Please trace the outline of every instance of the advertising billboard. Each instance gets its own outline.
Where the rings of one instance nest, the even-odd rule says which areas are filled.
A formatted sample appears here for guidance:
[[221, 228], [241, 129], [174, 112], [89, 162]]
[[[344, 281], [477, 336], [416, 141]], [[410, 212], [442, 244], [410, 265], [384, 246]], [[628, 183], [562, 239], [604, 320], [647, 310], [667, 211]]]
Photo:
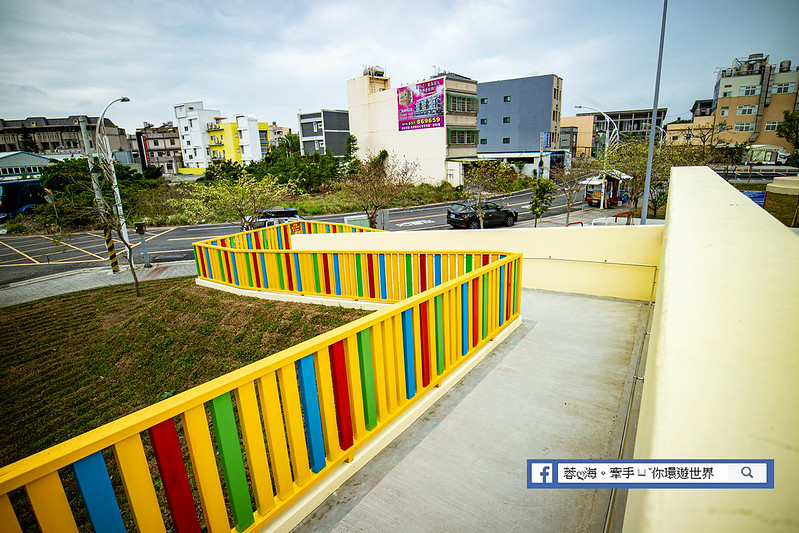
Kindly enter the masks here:
[[422, 82], [397, 89], [398, 107], [398, 121], [399, 131], [406, 131], [439, 127], [444, 126], [444, 77]]

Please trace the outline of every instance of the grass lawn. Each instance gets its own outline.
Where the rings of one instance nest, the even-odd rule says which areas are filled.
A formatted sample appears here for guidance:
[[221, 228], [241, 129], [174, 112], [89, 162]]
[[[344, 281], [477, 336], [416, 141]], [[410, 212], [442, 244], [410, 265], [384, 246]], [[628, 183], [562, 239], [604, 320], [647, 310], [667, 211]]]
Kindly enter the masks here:
[[0, 465], [5, 465], [274, 353], [363, 316], [365, 311], [247, 298], [195, 285], [193, 278], [149, 282], [142, 285], [143, 297], [137, 300], [131, 286], [119, 286], [71, 294], [0, 309], [0, 327], [6, 339], [0, 348], [2, 371], [0, 385]]

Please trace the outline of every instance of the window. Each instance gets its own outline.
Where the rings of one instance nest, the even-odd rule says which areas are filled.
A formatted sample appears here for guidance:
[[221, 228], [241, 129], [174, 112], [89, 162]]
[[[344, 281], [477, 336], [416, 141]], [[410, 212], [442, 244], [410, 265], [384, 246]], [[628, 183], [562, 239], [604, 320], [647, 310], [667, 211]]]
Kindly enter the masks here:
[[481, 119], [480, 120], [480, 124], [482, 125], [486, 125], [487, 123], [487, 119], [485, 118]]
[[737, 107], [737, 115], [752, 115], [757, 113], [757, 105], [741, 105]]
[[734, 128], [734, 132], [753, 132], [754, 130], [755, 123], [751, 122], [747, 122], [743, 123], [735, 123]]
[[173, 146], [175, 145], [175, 141], [174, 139], [170, 139], [170, 145]]
[[727, 132], [726, 131], [726, 124], [720, 124], [718, 128], [718, 132], [721, 133]]
[[742, 86], [739, 90], [739, 96], [754, 96], [760, 94], [760, 86]]
[[673, 141], [677, 141], [679, 138], [679, 136], [677, 135], [673, 135], [672, 138]]
[[776, 131], [777, 127], [780, 123], [779, 121], [768, 121], [770, 122], [766, 122], [765, 129], [765, 131]]
[[157, 146], [159, 145], [159, 141], [156, 139], [154, 140], [153, 141], [153, 146]]
[[511, 118], [509, 117], [503, 117], [503, 123], [508, 124], [511, 122]]
[[480, 104], [487, 104], [488, 102], [488, 98], [481, 98], [480, 100]]
[[313, 128], [314, 132], [318, 132], [318, 126], [316, 122], [313, 123]]
[[725, 91], [722, 93], [722, 97], [731, 97], [731, 91]]
[[782, 94], [794, 92], [795, 88], [795, 82], [791, 82], [789, 83], [780, 83], [774, 84], [772, 91], [773, 94]]
[[483, 145], [487, 144], [487, 139], [485, 138], [481, 138], [480, 140], [480, 144]]
[[729, 108], [727, 107], [722, 107], [721, 110], [720, 115], [723, 116], [728, 116], [729, 112]]
[[450, 145], [476, 145], [478, 132], [475, 130], [458, 130], [452, 129], [448, 131]]
[[510, 144], [510, 138], [503, 138], [503, 144]]
[[190, 140], [187, 140], [186, 143], [187, 146], [190, 146], [191, 144]]
[[188, 131], [189, 130], [188, 126], [184, 126], [184, 131]]
[[447, 97], [448, 107], [448, 111], [454, 112], [477, 113], [477, 99], [473, 97], [454, 95], [456, 94], [448, 94]]
[[552, 112], [552, 122], [557, 121], [557, 112], [558, 111], [554, 110]]
[[503, 101], [506, 102], [511, 102], [511, 97], [510, 95], [506, 95], [503, 97]]

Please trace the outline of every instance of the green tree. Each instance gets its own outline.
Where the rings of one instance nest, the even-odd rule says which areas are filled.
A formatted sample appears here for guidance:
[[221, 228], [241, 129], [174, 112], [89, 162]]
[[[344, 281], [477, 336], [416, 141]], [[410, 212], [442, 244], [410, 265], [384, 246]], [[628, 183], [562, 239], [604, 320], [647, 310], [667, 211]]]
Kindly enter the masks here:
[[515, 183], [518, 179], [518, 175], [514, 167], [495, 160], [481, 160], [469, 165], [464, 180], [464, 188], [468, 196], [476, 201], [477, 213], [482, 230], [484, 219], [481, 207], [483, 196], [488, 193], [497, 192], [511, 192]]
[[548, 178], [535, 177], [532, 181], [532, 195], [530, 205], [531, 212], [534, 216], [534, 224], [537, 228], [537, 221], [550, 207], [558, 190], [558, 185]]
[[386, 150], [381, 150], [377, 155], [371, 156], [364, 161], [359, 161], [352, 175], [346, 177], [343, 186], [344, 190], [348, 191], [367, 216], [371, 228], [377, 228], [377, 216], [379, 211], [388, 207], [405, 193], [413, 184], [418, 173], [418, 164], [404, 160], [400, 160], [395, 156], [390, 156]]
[[649, 205], [652, 210], [652, 217], [656, 218], [660, 208], [666, 205], [668, 198], [668, 190], [666, 182], [662, 181], [654, 185], [650, 190]]
[[345, 144], [345, 154], [342, 160], [342, 170], [347, 176], [351, 176], [357, 168], [358, 163], [357, 154], [356, 154], [359, 149], [356, 135], [355, 136], [351, 134], [347, 136]]
[[799, 112], [790, 112], [786, 110], [783, 113], [783, 121], [777, 125], [776, 132], [778, 137], [786, 139], [787, 142], [793, 146], [793, 154], [795, 161], [799, 152]]
[[40, 148], [38, 144], [34, 138], [24, 125], [22, 127], [22, 132], [20, 136], [20, 150], [32, 153], [40, 153]]
[[[624, 184], [629, 194], [632, 209], [637, 207], [639, 199], [644, 192], [648, 155], [648, 142], [644, 139], [626, 139], [616, 144], [609, 153], [608, 161], [611, 169], [627, 174], [631, 178], [624, 180]], [[654, 188], [658, 183], [669, 177], [671, 166], [684, 164], [673, 157], [676, 153], [663, 144], [655, 144], [654, 151], [650, 187]], [[633, 209], [629, 210], [627, 224], [631, 224]]]
[[244, 231], [253, 229], [256, 221], [263, 210], [273, 207], [283, 202], [295, 192], [291, 185], [280, 183], [274, 176], [266, 175], [258, 179], [244, 171], [238, 177], [221, 177], [192, 188], [189, 198], [173, 200], [196, 220], [211, 218], [215, 220], [237, 221]]

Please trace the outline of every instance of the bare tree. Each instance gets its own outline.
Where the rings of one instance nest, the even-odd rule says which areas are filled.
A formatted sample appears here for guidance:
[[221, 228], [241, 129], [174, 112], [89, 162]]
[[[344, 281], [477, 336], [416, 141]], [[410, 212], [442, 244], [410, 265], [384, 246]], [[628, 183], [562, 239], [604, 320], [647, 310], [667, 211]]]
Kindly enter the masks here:
[[[619, 143], [609, 154], [609, 164], [612, 169], [621, 172], [631, 177], [626, 182], [630, 198], [631, 207], [636, 208], [644, 189], [646, 176], [648, 153], [648, 142], [644, 139], [630, 139]], [[650, 187], [655, 187], [659, 182], [669, 178], [671, 165], [684, 165], [673, 157], [677, 152], [661, 144], [656, 144], [654, 153]], [[633, 209], [629, 210], [627, 221], [628, 225], [632, 223]]]
[[554, 167], [550, 169], [550, 177], [563, 191], [566, 198], [566, 225], [568, 226], [572, 207], [579, 193], [584, 190], [585, 186], [582, 182], [589, 177], [597, 175], [601, 169], [601, 165], [593, 158], [583, 156], [572, 159], [571, 168], [559, 167]]
[[343, 183], [343, 188], [350, 193], [367, 216], [371, 228], [377, 228], [377, 216], [379, 211], [388, 207], [413, 185], [418, 174], [418, 164], [404, 159], [400, 160], [395, 155], [390, 156], [386, 150], [381, 150], [376, 156], [368, 156], [366, 160], [359, 160], [353, 166], [352, 171]]

